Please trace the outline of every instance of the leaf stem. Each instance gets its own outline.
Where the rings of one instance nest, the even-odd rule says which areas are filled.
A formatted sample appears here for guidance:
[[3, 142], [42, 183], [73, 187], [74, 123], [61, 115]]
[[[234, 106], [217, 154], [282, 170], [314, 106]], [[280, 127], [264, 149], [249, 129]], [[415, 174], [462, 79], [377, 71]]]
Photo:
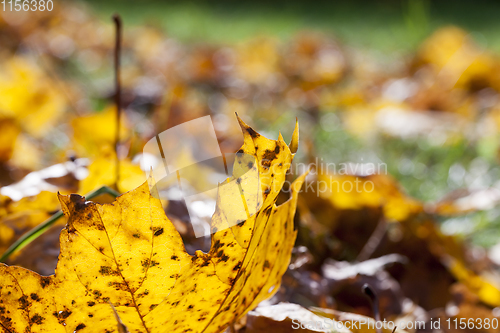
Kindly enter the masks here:
[[[33, 228], [24, 234], [16, 241], [4, 252], [0, 258], [0, 262], [4, 262], [13, 254], [19, 251], [43, 234], [60, 218], [63, 216], [63, 212], [59, 210], [47, 220]], [[102, 194], [108, 194], [116, 198], [121, 194], [108, 186], [102, 186], [102, 187], [90, 193], [85, 197], [88, 199], [92, 199]]]
[[115, 80], [115, 94], [116, 116], [116, 122], [115, 145], [116, 162], [115, 179], [115, 189], [118, 189], [119, 177], [120, 162], [119, 153], [120, 135], [121, 115], [122, 110], [121, 99], [121, 79], [120, 62], [121, 54], [122, 32], [122, 22], [121, 18], [118, 14], [114, 14], [112, 18], [115, 24], [115, 43], [114, 58]]

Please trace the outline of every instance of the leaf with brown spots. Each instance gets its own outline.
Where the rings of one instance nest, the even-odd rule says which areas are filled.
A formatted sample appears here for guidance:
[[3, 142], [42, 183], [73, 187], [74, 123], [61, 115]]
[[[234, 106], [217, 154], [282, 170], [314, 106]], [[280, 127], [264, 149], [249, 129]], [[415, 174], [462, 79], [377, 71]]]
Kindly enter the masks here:
[[[275, 206], [276, 199], [283, 186], [293, 155], [281, 136], [276, 141], [265, 138], [240, 121], [244, 136], [244, 144], [241, 151], [256, 158], [257, 162], [254, 167], [259, 176], [262, 195], [250, 200], [246, 204], [259, 204], [259, 210], [240, 224], [229, 227], [229, 215], [233, 214], [234, 188], [226, 184], [219, 187], [217, 208], [212, 220], [213, 233], [211, 250], [206, 254], [198, 250], [193, 257], [187, 253], [179, 233], [165, 215], [160, 201], [152, 195], [147, 182], [138, 188], [119, 197], [111, 204], [95, 204], [77, 195], [58, 196], [69, 223], [60, 235], [61, 251], [55, 276], [44, 277], [23, 268], [0, 265], [0, 333], [39, 332], [119, 332], [111, 303], [120, 319], [130, 332], [219, 332], [279, 289], [281, 278], [288, 266], [296, 234], [293, 225], [297, 196], [304, 178], [300, 177], [293, 183], [291, 198], [281, 206]], [[240, 186], [244, 190], [252, 182], [252, 178], [242, 176]]]

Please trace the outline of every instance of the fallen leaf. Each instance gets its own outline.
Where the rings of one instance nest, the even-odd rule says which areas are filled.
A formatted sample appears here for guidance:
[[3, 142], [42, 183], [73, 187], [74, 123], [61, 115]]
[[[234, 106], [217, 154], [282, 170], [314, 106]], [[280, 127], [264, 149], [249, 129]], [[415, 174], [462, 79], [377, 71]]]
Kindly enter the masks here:
[[58, 192], [56, 191], [67, 192], [74, 191], [78, 188], [78, 181], [88, 176], [88, 172], [86, 168], [89, 160], [81, 158], [74, 161], [69, 161], [62, 163], [55, 164], [40, 170], [31, 172], [18, 182], [1, 188], [0, 191], [1, 195], [7, 196], [16, 201], [26, 197], [34, 196], [44, 191]]
[[[375, 326], [376, 321], [372, 318], [352, 313], [343, 312], [329, 309], [316, 308], [312, 308], [313, 313], [322, 316], [333, 319], [337, 321], [341, 322], [354, 333], [377, 333]], [[392, 333], [394, 328], [386, 324], [386, 328], [382, 326], [380, 332], [387, 333]], [[402, 333], [406, 333], [407, 331], [403, 329], [397, 328], [395, 332]]]
[[[327, 318], [321, 317], [313, 313], [300, 305], [291, 303], [280, 303], [275, 305], [261, 306], [250, 312], [247, 316], [246, 332], [251, 333], [271, 332], [278, 333], [286, 333], [294, 331], [301, 332], [323, 332], [334, 327], [341, 327], [340, 323], [336, 322]], [[344, 327], [335, 331], [339, 333], [348, 333], [352, 332]]]
[[494, 307], [500, 307], [500, 285], [498, 281], [494, 281], [483, 276], [478, 275], [469, 269], [460, 261], [450, 256], [444, 256], [443, 260], [445, 265], [458, 281], [462, 283], [483, 302], [488, 305]]
[[492, 209], [500, 203], [500, 190], [495, 187], [478, 190], [460, 189], [450, 193], [444, 198], [435, 204], [428, 207], [428, 212], [445, 216], [456, 216], [478, 211]]
[[0, 202], [0, 252], [3, 254], [7, 248], [26, 232], [38, 225], [47, 219], [59, 209], [59, 203], [54, 194], [47, 191], [43, 191], [35, 196], [25, 197], [18, 201], [12, 201], [9, 197], [4, 197]]
[[23, 130], [39, 138], [48, 133], [64, 111], [66, 104], [65, 97], [57, 88], [57, 83], [47, 77], [37, 65], [26, 58], [20, 57], [13, 57], [2, 64], [0, 78], [0, 94], [2, 97], [0, 100], [0, 118], [12, 118], [16, 120]]
[[[71, 125], [73, 129], [74, 147], [77, 153], [83, 156], [91, 157], [98, 156], [102, 153], [103, 149], [113, 147], [115, 141], [116, 131], [116, 108], [112, 107], [108, 107], [108, 108], [100, 112], [81, 117], [75, 118], [72, 120]], [[128, 121], [124, 114], [121, 122], [120, 131], [120, 136], [121, 140], [124, 140], [130, 136]]]
[[208, 253], [197, 251], [193, 257], [186, 252], [180, 236], [164, 213], [160, 200], [152, 196], [147, 182], [136, 189], [121, 196], [111, 204], [95, 204], [77, 195], [59, 196], [63, 210], [68, 219], [67, 227], [60, 233], [61, 251], [55, 275], [46, 277], [20, 267], [0, 265], [0, 332], [76, 332], [117, 331], [117, 325], [109, 301], [115, 307], [119, 316], [130, 332], [219, 332], [264, 300], [272, 296], [279, 288], [281, 277], [287, 269], [296, 235], [293, 224], [298, 192], [305, 176], [300, 177], [292, 184], [292, 198], [280, 206], [275, 206], [276, 198], [282, 187], [293, 155], [281, 136], [277, 141], [266, 139], [240, 121], [244, 134], [244, 144], [241, 151], [256, 158], [263, 192], [264, 201], [260, 210], [241, 224], [221, 230], [231, 209], [222, 210], [220, 205], [232, 201], [234, 197], [219, 195], [217, 209], [212, 221], [212, 228], [220, 227], [212, 237], [212, 246]]
[[20, 132], [20, 128], [13, 119], [0, 119], [0, 162], [4, 163], [10, 159], [13, 153], [16, 139]]
[[351, 264], [347, 262], [339, 262], [331, 260], [326, 262], [323, 266], [323, 275], [327, 278], [337, 280], [342, 280], [356, 277], [358, 275], [362, 275], [371, 276], [382, 270], [387, 266], [397, 263], [407, 263], [407, 259], [405, 257], [398, 254], [390, 254], [379, 258], [367, 260], [359, 263]]

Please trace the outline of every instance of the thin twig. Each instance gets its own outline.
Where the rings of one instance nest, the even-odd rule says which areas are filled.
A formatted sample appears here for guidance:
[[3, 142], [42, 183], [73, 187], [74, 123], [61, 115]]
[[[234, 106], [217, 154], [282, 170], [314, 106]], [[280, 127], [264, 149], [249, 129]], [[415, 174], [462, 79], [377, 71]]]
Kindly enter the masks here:
[[118, 189], [119, 177], [120, 162], [119, 153], [120, 135], [121, 115], [122, 110], [121, 99], [121, 82], [120, 61], [121, 53], [122, 31], [122, 22], [121, 17], [117, 14], [113, 15], [113, 20], [115, 24], [115, 32], [116, 30], [115, 39], [114, 61], [115, 79], [115, 94], [116, 116], [116, 122], [115, 145], [116, 160], [115, 181], [115, 189]]
[[356, 261], [360, 262], [364, 261], [370, 258], [380, 244], [382, 240], [386, 233], [387, 223], [385, 218], [381, 218], [380, 222], [378, 224], [372, 234], [359, 254]]

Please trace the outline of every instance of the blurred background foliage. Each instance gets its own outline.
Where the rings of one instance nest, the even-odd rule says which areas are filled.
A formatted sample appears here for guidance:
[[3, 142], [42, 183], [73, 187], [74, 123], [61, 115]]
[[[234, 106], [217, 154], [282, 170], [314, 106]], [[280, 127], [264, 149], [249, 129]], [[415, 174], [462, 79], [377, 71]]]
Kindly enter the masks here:
[[[124, 154], [132, 160], [153, 133], [205, 114], [213, 114], [223, 151], [233, 151], [239, 144], [233, 115], [235, 111], [266, 135], [275, 138], [278, 131], [290, 138], [294, 119], [298, 116], [301, 126], [301, 147], [296, 160], [309, 163], [320, 157], [327, 163], [386, 163], [388, 171], [411, 196], [431, 204], [490, 188], [499, 189], [500, 67], [500, 21], [496, 18], [500, 8], [498, 1], [429, 1], [425, 0], [337, 1], [176, 1], [89, 0], [74, 3], [58, 2], [53, 13], [40, 13], [36, 18], [4, 15], [0, 26], [5, 32], [1, 38], [6, 46], [1, 52], [5, 72], [0, 78], [1, 93], [14, 97], [0, 101], [0, 106], [16, 114], [5, 114], [0, 124], [10, 131], [4, 137], [17, 135], [17, 143], [3, 147], [0, 154], [7, 170], [3, 185], [18, 181], [27, 173], [66, 159], [69, 149], [78, 157], [103, 157], [103, 141], [112, 144], [113, 98], [112, 63], [113, 32], [109, 16], [118, 11], [125, 21], [123, 63], [123, 80], [125, 95]], [[493, 246], [500, 235], [500, 210], [489, 206], [486, 210], [471, 213], [456, 220], [443, 220], [449, 231], [469, 238], [478, 245]], [[64, 113], [69, 122], [60, 122]]]
[[215, 1], [205, 0], [177, 1], [146, 0], [139, 2], [131, 0], [113, 0], [109, 1], [85, 0], [105, 19], [118, 10], [130, 24], [152, 24], [161, 26], [173, 36], [184, 41], [236, 42], [259, 35], [274, 36], [285, 39], [304, 29], [314, 29], [329, 32], [353, 46], [367, 48], [382, 52], [403, 52], [416, 49], [421, 41], [433, 31], [444, 25], [455, 25], [484, 36], [481, 41], [487, 43], [492, 49], [500, 50], [500, 38], [496, 32], [500, 27], [496, 14], [500, 8], [500, 4], [493, 0], [488, 0], [479, 2], [468, 0], [464, 1], [394, 0], [315, 1], [314, 4], [304, 0], [248, 1]]

